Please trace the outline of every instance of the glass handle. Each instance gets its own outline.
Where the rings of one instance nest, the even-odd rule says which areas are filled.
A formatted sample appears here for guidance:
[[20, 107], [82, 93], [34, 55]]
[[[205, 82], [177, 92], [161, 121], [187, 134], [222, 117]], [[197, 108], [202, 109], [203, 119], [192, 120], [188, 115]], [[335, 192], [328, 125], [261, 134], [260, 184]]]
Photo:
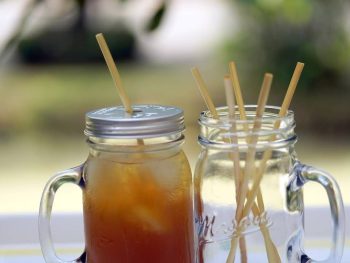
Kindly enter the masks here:
[[71, 261], [63, 261], [56, 255], [52, 239], [50, 224], [51, 214], [55, 195], [60, 186], [66, 183], [73, 183], [81, 186], [82, 175], [83, 171], [84, 165], [82, 165], [77, 167], [58, 173], [49, 180], [44, 189], [41, 200], [39, 214], [39, 235], [40, 243], [42, 251], [44, 258], [47, 263], [85, 263], [85, 251], [82, 256], [75, 260]]
[[320, 183], [326, 191], [328, 196], [331, 213], [332, 223], [333, 227], [332, 240], [332, 246], [329, 257], [325, 260], [319, 261], [313, 260], [309, 258], [305, 255], [302, 258], [301, 262], [314, 263], [337, 263], [341, 262], [343, 252], [345, 235], [345, 218], [344, 207], [340, 189], [338, 185], [332, 176], [325, 172], [317, 169], [313, 167], [301, 164], [297, 164], [297, 173], [301, 183], [301, 186], [310, 181]]

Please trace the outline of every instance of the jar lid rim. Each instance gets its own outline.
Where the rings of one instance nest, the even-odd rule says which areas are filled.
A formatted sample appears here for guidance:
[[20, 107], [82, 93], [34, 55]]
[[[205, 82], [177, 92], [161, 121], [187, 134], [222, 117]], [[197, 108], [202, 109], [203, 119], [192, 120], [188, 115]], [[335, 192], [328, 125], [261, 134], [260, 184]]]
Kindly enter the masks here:
[[86, 136], [106, 138], [147, 138], [165, 136], [183, 131], [185, 127], [183, 110], [177, 107], [159, 105], [140, 104], [136, 105], [133, 105], [133, 113], [129, 114], [125, 112], [125, 108], [122, 106], [102, 108], [86, 113], [86, 127], [84, 132]]

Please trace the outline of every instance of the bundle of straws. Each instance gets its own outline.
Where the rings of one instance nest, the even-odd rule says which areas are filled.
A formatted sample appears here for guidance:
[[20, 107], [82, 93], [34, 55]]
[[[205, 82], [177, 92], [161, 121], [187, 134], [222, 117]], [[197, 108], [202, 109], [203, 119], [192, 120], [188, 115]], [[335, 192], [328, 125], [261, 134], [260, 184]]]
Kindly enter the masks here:
[[[235, 218], [238, 226], [241, 226], [240, 222], [252, 212], [254, 216], [259, 216], [265, 212], [265, 207], [262, 193], [260, 188], [260, 184], [267, 166], [267, 161], [272, 157], [272, 150], [266, 150], [263, 155], [259, 168], [255, 168], [255, 163], [256, 147], [249, 147], [246, 157], [245, 163], [245, 167], [241, 169], [239, 155], [239, 149], [235, 148], [230, 154], [230, 158], [233, 160], [234, 166], [233, 176], [236, 187], [236, 201], [237, 205], [236, 209]], [[235, 63], [230, 61], [229, 66], [230, 74], [224, 76], [224, 82], [227, 106], [228, 106], [228, 116], [232, 122], [231, 130], [235, 135], [236, 127], [235, 119], [236, 117], [235, 102], [237, 102], [240, 120], [247, 120], [244, 103]], [[247, 143], [251, 145], [256, 145], [259, 139], [258, 132], [261, 128], [261, 119], [263, 116], [271, 87], [273, 76], [271, 73], [265, 73], [259, 96], [255, 115], [254, 124], [251, 130], [252, 136], [247, 139]], [[279, 112], [278, 116], [283, 117], [286, 115], [305, 64], [298, 62], [295, 69], [286, 94]], [[245, 230], [238, 228], [232, 238], [230, 251], [226, 263], [233, 263], [235, 259], [238, 242], [242, 263], [247, 263], [247, 254], [245, 238], [241, 233]], [[218, 119], [220, 118], [210, 96], [206, 85], [198, 69], [194, 67], [191, 71], [201, 94], [213, 118]], [[270, 236], [267, 226], [264, 224], [260, 224], [260, 230], [263, 236], [267, 255], [269, 263], [280, 263], [281, 261], [278, 251]], [[224, 142], [238, 144], [238, 140], [237, 135], [233, 136]], [[281, 123], [278, 119], [274, 125], [274, 129], [278, 129]], [[269, 137], [269, 141], [273, 141], [277, 138], [273, 135]], [[250, 129], [247, 125], [243, 127], [247, 133]], [[249, 187], [249, 180], [251, 180], [251, 187]]]

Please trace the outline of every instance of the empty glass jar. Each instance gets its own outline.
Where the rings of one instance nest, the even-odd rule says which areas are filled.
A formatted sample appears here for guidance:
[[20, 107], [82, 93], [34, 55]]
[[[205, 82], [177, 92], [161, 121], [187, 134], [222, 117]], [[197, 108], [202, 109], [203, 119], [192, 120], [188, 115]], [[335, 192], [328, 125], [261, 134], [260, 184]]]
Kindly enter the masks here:
[[[298, 161], [294, 148], [297, 138], [294, 131], [295, 125], [293, 112], [289, 111], [285, 117], [279, 117], [279, 107], [267, 107], [262, 118], [255, 121], [256, 106], [246, 106], [247, 120], [240, 120], [238, 112], [234, 119], [228, 117], [227, 108], [218, 108], [219, 119], [214, 119], [208, 111], [200, 114], [200, 129], [199, 142], [202, 148], [195, 172], [195, 182], [196, 229], [198, 237], [198, 263], [267, 262], [271, 263], [286, 262], [292, 263], [303, 262], [314, 262], [335, 263], [340, 262], [344, 241], [344, 215], [342, 199], [338, 186], [331, 176], [315, 168], [303, 164]], [[310, 181], [316, 182], [323, 186], [328, 196], [331, 209], [333, 229], [332, 243], [329, 258], [323, 261], [314, 261], [307, 256], [303, 249], [304, 226], [303, 221], [304, 210], [303, 197], [303, 186]], [[259, 129], [253, 129], [254, 123], [258, 125]]]

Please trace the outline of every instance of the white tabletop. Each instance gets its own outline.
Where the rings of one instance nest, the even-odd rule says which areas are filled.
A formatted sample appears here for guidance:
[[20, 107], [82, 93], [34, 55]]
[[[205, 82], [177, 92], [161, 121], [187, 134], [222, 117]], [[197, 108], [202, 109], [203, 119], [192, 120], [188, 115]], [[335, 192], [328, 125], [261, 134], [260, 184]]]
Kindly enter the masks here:
[[[44, 263], [40, 249], [38, 237], [37, 218], [37, 214], [29, 214], [25, 215], [0, 215], [0, 263]], [[84, 240], [82, 215], [78, 213], [72, 214], [57, 214], [53, 216], [52, 221], [53, 234], [55, 245], [59, 255], [65, 260], [72, 260], [82, 253]], [[306, 252], [312, 257], [319, 260], [327, 257], [329, 252], [324, 243], [330, 238], [329, 231], [324, 226], [321, 230], [319, 225], [314, 223], [318, 218], [323, 218], [329, 213], [328, 208], [316, 208], [309, 212], [310, 216], [306, 218], [306, 226], [307, 230], [306, 237]], [[346, 234], [346, 243], [342, 263], [350, 263], [350, 229], [347, 225]], [[257, 262], [262, 263], [266, 261], [266, 254], [249, 254], [250, 262]], [[350, 208], [349, 206], [345, 208], [349, 219], [350, 217]]]
[[[27, 255], [15, 256], [17, 255], [1, 256], [0, 254], [0, 263], [45, 263], [45, 262], [41, 255]], [[249, 255], [250, 261], [251, 262], [261, 262], [259, 263], [265, 262], [266, 258], [266, 255]], [[324, 251], [324, 249], [318, 249], [316, 248], [311, 251], [313, 255], [318, 255], [318, 258], [322, 259], [320, 258], [327, 256], [327, 251]], [[349, 263], [350, 261], [350, 247], [347, 247], [344, 252], [342, 263]], [[70, 260], [74, 259], [75, 255], [64, 255], [64, 259], [69, 260], [70, 258]], [[34, 253], [39, 252], [38, 250]]]

